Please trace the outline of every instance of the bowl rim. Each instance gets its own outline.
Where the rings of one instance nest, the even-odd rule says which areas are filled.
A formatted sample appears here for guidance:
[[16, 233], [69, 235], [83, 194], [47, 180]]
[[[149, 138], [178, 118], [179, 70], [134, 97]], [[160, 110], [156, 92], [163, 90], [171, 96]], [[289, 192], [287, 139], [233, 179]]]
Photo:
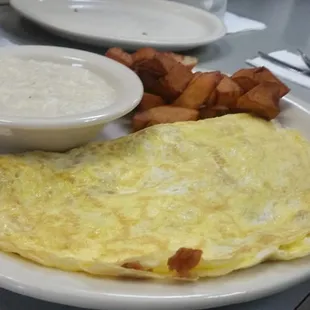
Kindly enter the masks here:
[[96, 69], [104, 71], [117, 78], [120, 88], [115, 89], [121, 99], [101, 109], [87, 112], [64, 116], [52, 117], [34, 117], [12, 116], [2, 116], [0, 112], [0, 127], [24, 129], [57, 129], [87, 127], [112, 121], [125, 115], [132, 111], [140, 102], [144, 92], [142, 83], [140, 79], [132, 70], [121, 64], [109, 58], [99, 54], [82, 50], [64, 47], [41, 45], [26, 45], [24, 46], [9, 46], [0, 48], [0, 58], [6, 56], [38, 60], [49, 61], [59, 63], [51, 59], [61, 59], [69, 63], [91, 64], [96, 66]]

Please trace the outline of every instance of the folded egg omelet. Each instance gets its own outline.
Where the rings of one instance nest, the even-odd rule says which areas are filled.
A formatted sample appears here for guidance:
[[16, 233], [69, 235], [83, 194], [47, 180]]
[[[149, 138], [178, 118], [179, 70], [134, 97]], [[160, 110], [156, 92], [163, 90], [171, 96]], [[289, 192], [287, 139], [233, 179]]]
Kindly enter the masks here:
[[193, 278], [223, 275], [235, 270], [252, 266], [268, 259], [279, 260], [289, 260], [310, 254], [310, 145], [297, 131], [278, 128], [271, 123], [245, 114], [239, 114], [195, 122], [158, 125], [116, 140], [90, 144], [63, 154], [38, 152], [0, 156], [0, 247], [2, 251], [14, 253], [43, 265], [70, 271], [79, 271], [102, 276], [130, 276], [160, 278]]

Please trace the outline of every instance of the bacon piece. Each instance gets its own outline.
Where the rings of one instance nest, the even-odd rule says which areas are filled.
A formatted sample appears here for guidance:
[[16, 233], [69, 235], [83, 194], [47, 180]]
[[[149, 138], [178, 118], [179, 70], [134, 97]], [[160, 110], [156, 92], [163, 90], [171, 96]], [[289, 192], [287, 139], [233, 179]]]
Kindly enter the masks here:
[[135, 261], [133, 262], [128, 262], [123, 264], [122, 267], [128, 269], [140, 270], [144, 270], [144, 267], [139, 263], [141, 262]]
[[128, 262], [123, 264], [122, 267], [128, 269], [132, 269], [142, 271], [147, 271], [151, 272], [152, 270], [153, 269], [143, 267], [140, 263], [139, 261], [135, 261], [131, 262]]
[[201, 259], [203, 253], [202, 250], [193, 249], [187, 248], [180, 248], [173, 256], [169, 258], [167, 264], [168, 264], [169, 270], [173, 271], [174, 269], [178, 274], [179, 276], [183, 277], [187, 277], [189, 276], [189, 272], [198, 265]]

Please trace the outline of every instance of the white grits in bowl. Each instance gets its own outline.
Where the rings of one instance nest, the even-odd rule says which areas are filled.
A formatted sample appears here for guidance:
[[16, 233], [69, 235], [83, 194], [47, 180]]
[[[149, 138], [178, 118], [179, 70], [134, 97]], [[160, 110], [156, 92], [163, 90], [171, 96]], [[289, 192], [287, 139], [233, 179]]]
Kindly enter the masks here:
[[2, 116], [41, 117], [55, 117], [78, 114], [101, 109], [106, 107], [113, 103], [115, 99], [115, 90], [102, 78], [89, 70], [82, 67], [44, 61], [28, 60], [21, 59], [14, 57], [5, 57], [0, 60], [0, 109]]
[[0, 48], [0, 142], [5, 148], [15, 150], [36, 150], [63, 151], [86, 143], [97, 136], [105, 124], [121, 117], [133, 110], [141, 100], [143, 93], [142, 83], [136, 74], [124, 66], [103, 56], [79, 50], [58, 47], [42, 46], [15, 46]]

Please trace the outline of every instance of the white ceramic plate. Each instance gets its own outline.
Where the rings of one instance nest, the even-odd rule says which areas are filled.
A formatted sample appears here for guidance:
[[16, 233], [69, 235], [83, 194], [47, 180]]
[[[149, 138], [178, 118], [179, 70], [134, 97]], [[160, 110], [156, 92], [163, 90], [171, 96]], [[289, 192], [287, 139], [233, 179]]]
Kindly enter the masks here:
[[140, 47], [151, 46], [159, 49], [176, 50], [182, 50], [197, 47], [215, 41], [225, 35], [226, 31], [225, 27], [219, 18], [209, 12], [186, 5], [168, 1], [156, 0], [11, 0], [11, 5], [24, 16], [51, 31], [65, 37], [87, 43], [105, 46], [120, 46], [127, 49], [136, 49]]
[[[97, 278], [75, 273], [68, 273], [57, 270], [42, 267], [17, 257], [0, 253], [0, 287], [22, 294], [49, 301], [93, 309], [126, 310], [188, 309], [206, 309], [224, 305], [252, 300], [283, 290], [306, 279], [310, 278], [310, 257], [289, 262], [281, 262], [265, 263], [246, 270], [235, 272], [229, 275], [214, 279], [207, 279], [192, 283], [170, 283], [146, 281], [121, 280]], [[285, 126], [294, 127], [302, 131], [306, 137], [310, 140], [310, 113], [302, 106], [298, 106], [295, 99], [287, 97], [284, 101], [284, 109], [278, 121]], [[128, 120], [124, 118], [108, 124], [99, 139], [110, 139], [128, 134]]]

